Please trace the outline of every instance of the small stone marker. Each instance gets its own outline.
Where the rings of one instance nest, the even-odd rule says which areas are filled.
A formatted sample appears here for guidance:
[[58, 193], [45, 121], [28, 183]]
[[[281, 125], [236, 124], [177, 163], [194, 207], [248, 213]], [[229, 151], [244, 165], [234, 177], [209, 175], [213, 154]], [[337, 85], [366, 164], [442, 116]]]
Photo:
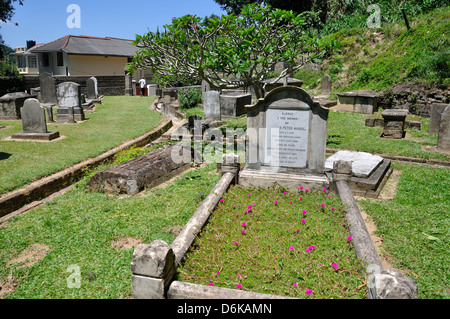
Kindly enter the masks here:
[[203, 92], [203, 104], [205, 120], [210, 120], [208, 119], [220, 121], [221, 119], [220, 95], [221, 94], [217, 91], [205, 91], [207, 92]]
[[45, 111], [43, 107], [41, 107], [40, 103], [37, 99], [31, 98], [25, 101], [24, 105], [21, 109], [22, 119], [23, 132], [19, 133], [13, 135], [12, 138], [19, 139], [51, 140], [55, 138], [59, 137], [59, 132], [48, 132], [47, 129], [45, 114]]
[[440, 123], [441, 119], [441, 115], [449, 104], [441, 103], [433, 103], [431, 106], [430, 117], [428, 134], [437, 135], [439, 131]]
[[40, 88], [42, 101], [44, 104], [47, 103], [52, 103], [56, 104], [57, 102], [56, 86], [56, 82], [55, 80], [50, 73], [45, 72], [39, 75], [40, 82]]
[[331, 171], [333, 168], [333, 163], [339, 161], [346, 161], [352, 163], [352, 174], [357, 177], [366, 177], [370, 176], [383, 161], [384, 159], [377, 155], [373, 155], [369, 153], [363, 152], [339, 151], [326, 159], [325, 164], [325, 168]]
[[87, 99], [97, 99], [98, 97], [98, 83], [96, 78], [94, 77], [90, 77], [86, 82]]
[[331, 77], [328, 75], [324, 75], [323, 79], [322, 77], [321, 88], [321, 96], [329, 96], [331, 93]]
[[57, 86], [58, 107], [57, 111], [56, 122], [67, 122], [71, 120], [71, 117], [69, 111], [69, 107], [73, 107], [73, 110], [75, 121], [81, 121], [85, 120], [83, 109], [81, 103], [81, 88], [79, 84], [72, 82], [63, 82]]
[[437, 147], [438, 151], [450, 152], [450, 105], [448, 105], [445, 109], [441, 116], [440, 126], [438, 136], [438, 140]]
[[382, 116], [384, 120], [384, 129], [381, 137], [387, 138], [398, 139], [402, 139], [405, 135], [404, 126], [405, 128], [405, 120], [409, 110], [386, 109], [388, 110], [383, 111]]
[[318, 103], [313, 101], [311, 95], [301, 88], [289, 86], [285, 86], [271, 90], [264, 99], [260, 99], [255, 105], [248, 106], [247, 119], [247, 126], [248, 144], [246, 150], [246, 168], [240, 172], [239, 183], [245, 187], [250, 186], [268, 187], [275, 183], [281, 184], [289, 188], [296, 189], [300, 186], [317, 186], [324, 187], [328, 186], [329, 181], [325, 174], [325, 156], [327, 132], [327, 124], [329, 109], [324, 108]]

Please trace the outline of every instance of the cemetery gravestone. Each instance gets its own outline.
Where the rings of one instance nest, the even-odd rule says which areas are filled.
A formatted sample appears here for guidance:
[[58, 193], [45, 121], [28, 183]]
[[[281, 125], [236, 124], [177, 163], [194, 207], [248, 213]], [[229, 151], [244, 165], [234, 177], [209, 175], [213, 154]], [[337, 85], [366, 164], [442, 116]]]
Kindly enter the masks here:
[[86, 82], [87, 98], [90, 99], [97, 99], [98, 97], [98, 83], [96, 78], [94, 77], [90, 77]]
[[429, 129], [428, 133], [433, 135], [437, 135], [439, 131], [441, 116], [441, 115], [445, 109], [449, 104], [441, 103], [435, 103], [431, 105], [430, 118], [429, 125]]
[[24, 105], [21, 110], [22, 118], [23, 131], [19, 133], [13, 135], [12, 138], [19, 139], [51, 140], [59, 137], [59, 132], [48, 132], [47, 129], [45, 114], [45, 109], [41, 107], [40, 103], [37, 99], [31, 98], [25, 101]]
[[56, 104], [57, 102], [56, 89], [56, 82], [55, 80], [50, 73], [45, 72], [40, 75], [40, 88], [42, 101], [44, 104], [49, 103]]
[[327, 97], [331, 94], [331, 77], [328, 75], [324, 75], [324, 76], [321, 83], [321, 95]]
[[404, 127], [405, 125], [405, 120], [409, 110], [403, 110], [390, 109], [383, 111], [382, 116], [384, 120], [384, 128], [381, 137], [387, 138], [398, 139], [402, 139], [405, 135]]
[[203, 92], [203, 104], [205, 120], [210, 120], [208, 119], [220, 121], [221, 119], [220, 95], [221, 94], [217, 91], [205, 91], [207, 92]]
[[13, 92], [15, 93], [10, 93], [3, 95], [0, 99], [0, 120], [17, 120], [21, 118], [21, 114], [20, 111], [26, 99], [36, 97], [36, 95], [30, 95], [24, 92]]
[[242, 92], [236, 91], [231, 91], [229, 92], [225, 92], [220, 95], [220, 113], [222, 117], [226, 117], [231, 118], [239, 117], [246, 114], [247, 110], [245, 106], [251, 104], [252, 98], [251, 94], [246, 94]]
[[362, 90], [358, 91], [351, 91], [340, 93], [338, 95], [338, 100], [337, 107], [339, 111], [348, 112], [352, 112], [364, 114], [372, 114], [376, 111], [377, 107], [378, 99], [378, 94], [370, 90]]
[[73, 108], [73, 112], [75, 121], [81, 121], [85, 120], [83, 109], [81, 105], [81, 88], [79, 84], [72, 82], [65, 82], [58, 85], [57, 88], [58, 106], [56, 120], [58, 122], [66, 122], [71, 120], [69, 108]]
[[441, 116], [440, 126], [438, 136], [438, 140], [437, 147], [438, 151], [450, 152], [450, 105], [448, 105], [445, 109]]
[[314, 187], [329, 187], [329, 180], [325, 174], [325, 158], [327, 131], [327, 124], [329, 109], [323, 107], [312, 99], [311, 95], [301, 88], [289, 86], [274, 89], [263, 99], [259, 100], [255, 105], [248, 106], [247, 119], [247, 132], [248, 138], [246, 150], [246, 168], [240, 172], [239, 183], [245, 187], [254, 186], [269, 187], [275, 183], [296, 190], [299, 186]]

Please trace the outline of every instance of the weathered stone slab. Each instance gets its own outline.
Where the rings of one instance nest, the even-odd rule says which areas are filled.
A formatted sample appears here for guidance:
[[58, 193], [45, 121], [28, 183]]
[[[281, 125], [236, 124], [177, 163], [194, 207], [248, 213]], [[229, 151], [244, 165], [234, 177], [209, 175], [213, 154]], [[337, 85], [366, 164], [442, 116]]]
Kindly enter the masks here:
[[58, 122], [66, 122], [71, 120], [70, 112], [69, 108], [73, 108], [74, 118], [75, 116], [75, 121], [84, 121], [85, 117], [84, 112], [82, 106], [81, 87], [78, 83], [70, 82], [63, 82], [57, 86], [57, 94], [58, 106], [56, 120]]
[[303, 83], [303, 81], [291, 77], [287, 77], [287, 80], [286, 78], [282, 78], [274, 82], [277, 78], [273, 78], [265, 80], [262, 82], [266, 84], [265, 89], [266, 93], [267, 93], [274, 89], [282, 86], [286, 84], [286, 80], [287, 81], [287, 85], [290, 86], [301, 87]]
[[356, 91], [350, 91], [344, 92], [337, 94], [338, 98], [337, 109], [343, 112], [353, 112], [365, 114], [371, 114], [376, 111], [378, 98], [379, 95], [374, 92], [370, 90], [358, 90]]
[[203, 106], [205, 119], [218, 120], [222, 119], [221, 118], [221, 113], [220, 96], [220, 92], [216, 91], [206, 91], [202, 93], [203, 99]]
[[98, 83], [96, 78], [94, 77], [90, 77], [86, 82], [87, 99], [97, 99], [98, 97]]
[[437, 147], [438, 151], [442, 151], [446, 152], [450, 151], [450, 105], [448, 105], [445, 109], [443, 113], [441, 115], [440, 126], [438, 134], [438, 140]]
[[59, 137], [59, 132], [48, 132], [46, 122], [45, 109], [41, 107], [40, 103], [37, 99], [31, 98], [25, 101], [24, 105], [21, 109], [21, 113], [23, 130], [21, 133], [13, 134], [11, 138], [18, 139], [25, 139], [46, 140], [50, 140]]
[[26, 99], [31, 98], [35, 98], [37, 95], [30, 95], [24, 92], [13, 92], [15, 93], [10, 93], [3, 95], [0, 99], [0, 120], [17, 120], [21, 118], [21, 115], [20, 111]]
[[429, 125], [429, 129], [428, 134], [438, 135], [440, 124], [441, 119], [441, 115], [449, 104], [441, 103], [435, 103], [431, 105], [430, 118]]
[[404, 130], [406, 117], [408, 114], [408, 110], [389, 109], [382, 112], [382, 116], [384, 120], [384, 128], [381, 137], [388, 138], [397, 139], [401, 139], [406, 135]]
[[321, 88], [321, 95], [324, 96], [329, 96], [331, 93], [331, 77], [328, 75], [324, 75], [323, 79], [322, 77]]
[[382, 162], [383, 158], [380, 156], [364, 152], [339, 151], [326, 159], [325, 164], [325, 168], [331, 171], [333, 168], [333, 163], [340, 160], [352, 162], [352, 166], [353, 176], [366, 178], [370, 176]]
[[56, 85], [56, 81], [52, 76], [50, 73], [44, 72], [45, 73], [41, 73], [39, 77], [40, 81], [40, 91], [43, 104], [44, 103], [57, 103]]
[[102, 191], [115, 194], [124, 193], [133, 195], [147, 188], [151, 188], [164, 182], [184, 171], [190, 167], [191, 160], [193, 157], [193, 152], [189, 147], [181, 145], [177, 143], [158, 149], [147, 154], [120, 164], [116, 166], [98, 173], [91, 178], [87, 185], [88, 189], [96, 191]]
[[222, 117], [227, 117], [232, 118], [239, 117], [246, 114], [247, 109], [245, 107], [246, 105], [250, 105], [252, 101], [251, 94], [246, 94], [241, 92], [235, 91], [237, 92], [225, 92], [220, 95], [220, 111]]

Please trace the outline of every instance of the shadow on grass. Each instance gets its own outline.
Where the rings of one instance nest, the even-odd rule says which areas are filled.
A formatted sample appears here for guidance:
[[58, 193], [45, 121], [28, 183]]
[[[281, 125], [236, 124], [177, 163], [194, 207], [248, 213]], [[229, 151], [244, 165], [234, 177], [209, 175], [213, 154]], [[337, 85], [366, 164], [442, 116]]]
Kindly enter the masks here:
[[327, 147], [329, 145], [340, 145], [341, 143], [339, 139], [340, 139], [341, 135], [329, 135], [326, 143]]
[[12, 154], [1, 152], [0, 153], [0, 160], [4, 160], [8, 159], [11, 155], [12, 157]]

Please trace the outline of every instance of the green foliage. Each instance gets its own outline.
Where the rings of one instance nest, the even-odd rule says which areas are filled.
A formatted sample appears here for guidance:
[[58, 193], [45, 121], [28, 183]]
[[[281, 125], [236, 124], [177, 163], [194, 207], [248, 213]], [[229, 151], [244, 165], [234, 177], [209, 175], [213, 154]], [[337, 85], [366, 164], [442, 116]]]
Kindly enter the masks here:
[[[298, 15], [292, 12], [254, 4], [242, 8], [240, 15], [223, 15], [219, 17], [208, 18], [207, 24], [200, 18], [193, 15], [188, 15], [173, 19], [172, 24], [164, 26], [164, 32], [157, 34], [152, 32], [142, 35], [137, 35], [134, 44], [140, 47], [127, 69], [131, 72], [137, 68], [152, 69], [162, 77], [205, 79], [214, 87], [231, 89], [248, 86], [253, 86], [258, 97], [263, 97], [262, 81], [278, 62], [285, 61], [293, 64], [293, 71], [309, 61], [316, 61], [330, 50], [326, 47], [333, 44], [318, 40], [304, 30], [306, 15]], [[280, 74], [287, 74], [287, 69]]]
[[201, 88], [183, 88], [178, 91], [178, 100], [182, 108], [192, 108], [196, 106], [200, 103], [202, 102], [202, 95]]
[[323, 75], [320, 71], [313, 70], [309, 69], [300, 69], [292, 76], [296, 79], [302, 80], [303, 82], [302, 88], [303, 87], [307, 89], [312, 89], [317, 86], [318, 82], [320, 82], [321, 79]]

